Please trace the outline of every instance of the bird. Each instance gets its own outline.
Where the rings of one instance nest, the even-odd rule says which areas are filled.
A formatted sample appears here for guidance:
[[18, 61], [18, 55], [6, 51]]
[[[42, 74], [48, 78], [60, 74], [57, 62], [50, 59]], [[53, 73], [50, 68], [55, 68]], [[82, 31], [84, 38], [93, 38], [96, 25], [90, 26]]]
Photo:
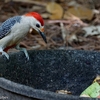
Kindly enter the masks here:
[[37, 31], [42, 37], [46, 44], [47, 42], [47, 41], [46, 37], [44, 33], [44, 21], [40, 14], [36, 12], [27, 12], [29, 13], [25, 13], [25, 14], [12, 17], [3, 22], [0, 27], [0, 53], [3, 55], [9, 60], [9, 56], [7, 52], [9, 49], [14, 47], [18, 50], [23, 51], [27, 59], [29, 60], [29, 56], [27, 51], [26, 48], [24, 48], [20, 47], [20, 42], [28, 33], [31, 28]]

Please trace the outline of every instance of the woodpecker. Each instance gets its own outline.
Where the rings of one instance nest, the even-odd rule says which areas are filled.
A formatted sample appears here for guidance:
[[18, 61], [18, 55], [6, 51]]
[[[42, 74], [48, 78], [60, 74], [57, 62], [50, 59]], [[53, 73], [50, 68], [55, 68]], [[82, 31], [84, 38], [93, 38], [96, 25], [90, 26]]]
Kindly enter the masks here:
[[44, 28], [44, 22], [41, 16], [41, 15], [36, 12], [30, 12], [28, 13], [27, 13], [21, 16], [15, 16], [8, 19], [4, 22], [1, 24], [0, 29], [0, 53], [6, 57], [8, 59], [9, 59], [9, 55], [7, 53], [8, 49], [13, 48], [11, 47], [15, 47], [18, 50], [20, 50], [24, 52], [27, 59], [29, 60], [29, 56], [27, 50], [25, 48], [21, 48], [20, 46], [20, 42], [28, 33], [31, 28], [35, 29], [42, 37], [45, 42], [47, 43], [46, 37], [44, 33], [43, 34]]

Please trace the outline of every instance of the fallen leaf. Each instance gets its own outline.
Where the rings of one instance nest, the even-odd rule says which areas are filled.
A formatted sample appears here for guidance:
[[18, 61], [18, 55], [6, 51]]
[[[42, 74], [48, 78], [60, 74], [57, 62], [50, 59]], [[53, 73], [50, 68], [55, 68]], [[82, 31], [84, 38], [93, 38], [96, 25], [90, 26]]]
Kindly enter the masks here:
[[40, 6], [33, 6], [31, 9], [34, 11], [38, 11], [42, 9], [42, 7]]
[[38, 45], [30, 47], [34, 50], [36, 50], [40, 48], [41, 46], [42, 45]]
[[97, 74], [96, 78], [94, 79], [93, 83], [98, 81], [99, 80], [100, 82], [100, 75]]
[[40, 15], [44, 18], [49, 18], [50, 14], [46, 13], [44, 13]]
[[51, 13], [50, 17], [49, 15], [50, 19], [61, 19], [63, 15], [63, 9], [59, 4], [54, 2], [51, 2], [47, 4], [46, 8], [49, 13]]
[[77, 34], [72, 34], [68, 36], [67, 35], [67, 40], [70, 45], [73, 41], [78, 41], [78, 39], [76, 35]]
[[79, 17], [80, 19], [84, 19], [91, 20], [92, 19], [94, 14], [93, 10], [90, 9], [80, 5], [81, 6], [73, 6], [66, 11], [65, 10], [64, 19], [65, 17], [65, 20], [68, 15], [68, 13], [70, 13], [74, 15], [75, 16]]
[[90, 26], [82, 28], [83, 31], [84, 29], [85, 33], [85, 37], [95, 35], [100, 35], [100, 26], [99, 25], [97, 26]]
[[79, 4], [78, 4], [75, 0], [70, 2], [69, 1], [68, 6], [72, 7], [76, 6], [74, 7], [79, 6], [81, 5]]
[[56, 93], [63, 94], [72, 94], [71, 91], [63, 90], [57, 90]]
[[64, 44], [66, 44], [66, 37], [68, 36], [69, 32], [69, 31], [65, 29], [64, 25], [61, 21], [60, 25], [61, 29], [62, 37], [64, 41]]
[[47, 44], [43, 41], [43, 40], [39, 39], [37, 40], [39, 44], [45, 47], [46, 47]]

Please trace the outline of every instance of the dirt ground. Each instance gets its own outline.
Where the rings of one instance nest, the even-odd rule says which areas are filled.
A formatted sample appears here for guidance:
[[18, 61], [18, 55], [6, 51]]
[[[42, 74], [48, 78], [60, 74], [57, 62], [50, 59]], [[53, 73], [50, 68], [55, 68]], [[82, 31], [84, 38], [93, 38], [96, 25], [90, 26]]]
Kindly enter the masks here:
[[[45, 26], [45, 32], [44, 32], [46, 35], [48, 43], [46, 44], [38, 33], [34, 32], [34, 30], [31, 31], [33, 32], [29, 32], [28, 36], [23, 39], [20, 44], [30, 50], [30, 49], [34, 49], [38, 50], [43, 49], [73, 49], [86, 50], [90, 50], [95, 51], [93, 50], [99, 51], [100, 49], [100, 35], [99, 31], [98, 34], [92, 35], [91, 34], [87, 36], [83, 35], [85, 34], [82, 30], [82, 28], [87, 26], [94, 25], [92, 26], [98, 25], [99, 27], [100, 21], [100, 14], [98, 13], [97, 13], [95, 14], [94, 14], [91, 20], [78, 18], [78, 16], [74, 21], [73, 15], [70, 19], [66, 19], [62, 18], [58, 20], [58, 19], [53, 20], [47, 17], [42, 17], [44, 18]], [[35, 11], [41, 14], [42, 15], [46, 13], [47, 15], [46, 4], [46, 3], [51, 2], [54, 0], [32, 0], [35, 2], [24, 2], [29, 0], [26, 0], [5, 0], [0, 0], [0, 24], [10, 17], [18, 15], [22, 15], [23, 14], [31, 11]], [[88, 2], [92, 0], [88, 0], [84, 2], [84, 0], [76, 0], [76, 2], [88, 8], [93, 10], [94, 9], [98, 11], [99, 12], [100, 10], [100, 3], [97, 3], [98, 0], [93, 0], [94, 2]], [[53, 1], [59, 4], [63, 9], [63, 11], [68, 10], [68, 6], [66, 5], [72, 0], [55, 0]], [[10, 51], [15, 51], [15, 49], [11, 49]], [[64, 26], [61, 26], [62, 25]], [[77, 26], [74, 26], [75, 25]]]

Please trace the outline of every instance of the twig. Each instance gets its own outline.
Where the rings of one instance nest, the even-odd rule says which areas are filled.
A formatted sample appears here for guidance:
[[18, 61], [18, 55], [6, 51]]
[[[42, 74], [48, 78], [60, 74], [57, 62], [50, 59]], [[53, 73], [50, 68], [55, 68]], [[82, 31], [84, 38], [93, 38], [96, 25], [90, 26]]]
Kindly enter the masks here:
[[20, 2], [29, 3], [42, 6], [46, 6], [48, 4], [44, 3], [41, 3], [37, 1], [29, 0], [12, 0], [15, 2]]
[[58, 23], [62, 23], [69, 24], [71, 22], [68, 20], [50, 20], [46, 22], [50, 23], [48, 24], [53, 24], [54, 22], [54, 24]]
[[64, 41], [64, 46], [66, 43], [66, 41], [67, 33], [64, 27], [64, 25], [61, 21], [60, 25], [62, 34], [62, 37]]

